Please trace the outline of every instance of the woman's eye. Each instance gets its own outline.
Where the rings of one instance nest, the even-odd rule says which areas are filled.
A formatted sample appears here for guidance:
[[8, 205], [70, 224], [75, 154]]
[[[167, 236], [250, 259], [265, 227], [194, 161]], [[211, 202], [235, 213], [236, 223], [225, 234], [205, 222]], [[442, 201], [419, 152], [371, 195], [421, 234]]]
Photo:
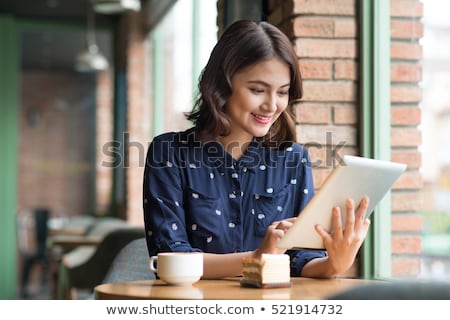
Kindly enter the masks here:
[[284, 96], [289, 94], [289, 91], [280, 91], [277, 93], [281, 96]]
[[253, 93], [260, 94], [264, 92], [264, 91], [263, 89], [252, 88], [250, 89]]

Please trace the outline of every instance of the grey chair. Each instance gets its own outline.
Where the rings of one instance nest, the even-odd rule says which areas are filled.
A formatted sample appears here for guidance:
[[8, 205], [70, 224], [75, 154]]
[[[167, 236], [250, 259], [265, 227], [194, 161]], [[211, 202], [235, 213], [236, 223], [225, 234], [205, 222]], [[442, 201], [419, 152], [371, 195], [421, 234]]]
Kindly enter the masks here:
[[147, 248], [146, 240], [145, 238], [141, 238], [132, 241], [122, 249], [113, 261], [102, 283], [110, 283], [137, 280], [148, 280], [155, 279], [154, 272], [150, 271], [148, 263], [149, 261], [149, 256]]
[[[112, 283], [125, 281], [142, 280], [152, 280], [156, 278], [154, 273], [150, 271], [148, 266], [149, 258], [145, 236], [142, 238], [133, 240], [120, 251], [114, 259], [102, 283]], [[95, 299], [95, 295], [91, 294], [87, 299]]]
[[327, 298], [330, 300], [450, 300], [450, 282], [424, 281], [414, 281], [398, 280], [398, 281], [375, 283], [353, 288], [336, 294]]
[[96, 248], [94, 253], [86, 257], [80, 253], [80, 259], [76, 259], [73, 251], [68, 253], [71, 259], [63, 259], [59, 269], [58, 299], [77, 299], [76, 289], [83, 289], [92, 292], [95, 286], [101, 283], [104, 279], [117, 254], [128, 244], [134, 240], [145, 236], [145, 232], [143, 227], [128, 227], [111, 230]]

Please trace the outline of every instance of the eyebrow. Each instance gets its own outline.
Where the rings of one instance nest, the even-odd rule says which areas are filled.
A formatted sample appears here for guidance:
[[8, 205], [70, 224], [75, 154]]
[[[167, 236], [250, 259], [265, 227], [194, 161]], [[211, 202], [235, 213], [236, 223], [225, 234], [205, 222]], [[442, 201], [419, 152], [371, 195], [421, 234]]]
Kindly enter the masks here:
[[[251, 80], [247, 81], [247, 83], [256, 84], [260, 84], [267, 87], [271, 87], [269, 86], [271, 85], [261, 80]], [[286, 83], [288, 84], [285, 84], [281, 86], [280, 87], [280, 88], [289, 87], [290, 85], [290, 83]]]

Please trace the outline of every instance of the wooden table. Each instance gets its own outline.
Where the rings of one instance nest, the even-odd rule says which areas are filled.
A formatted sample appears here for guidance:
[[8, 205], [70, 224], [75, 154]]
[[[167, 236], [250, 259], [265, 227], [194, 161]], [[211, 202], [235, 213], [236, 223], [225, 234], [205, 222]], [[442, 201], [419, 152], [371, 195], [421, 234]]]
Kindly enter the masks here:
[[148, 280], [124, 282], [105, 284], [98, 285], [94, 290], [96, 299], [108, 300], [109, 299], [120, 300], [131, 299], [135, 300], [144, 299], [154, 299], [175, 300], [180, 299], [229, 300], [287, 300], [291, 299], [298, 300], [320, 300], [347, 289], [376, 282], [374, 280], [370, 280], [343, 278], [329, 279], [296, 278], [292, 278], [291, 286], [287, 288], [271, 288], [265, 289], [241, 287], [239, 278], [229, 278], [220, 280], [202, 280], [191, 286], [170, 286], [159, 280]]
[[49, 227], [49, 236], [66, 235], [72, 235], [81, 236], [86, 234], [89, 229], [95, 224], [96, 218], [90, 216], [86, 216], [82, 215], [83, 216], [77, 216], [68, 218], [64, 218], [60, 217], [51, 218], [48, 223]]
[[59, 280], [59, 272], [60, 264], [63, 263], [70, 264], [70, 261], [64, 261], [64, 254], [73, 249], [81, 247], [86, 247], [84, 250], [85, 254], [92, 254], [97, 246], [101, 243], [103, 237], [97, 236], [80, 235], [70, 234], [57, 234], [49, 237], [50, 247], [51, 245], [50, 256], [50, 266], [52, 298], [58, 299], [57, 288]]
[[53, 247], [57, 247], [57, 246], [61, 247], [64, 251], [78, 247], [83, 246], [95, 246], [99, 245], [103, 238], [103, 237], [99, 236], [79, 235], [57, 235], [50, 237], [50, 242]]

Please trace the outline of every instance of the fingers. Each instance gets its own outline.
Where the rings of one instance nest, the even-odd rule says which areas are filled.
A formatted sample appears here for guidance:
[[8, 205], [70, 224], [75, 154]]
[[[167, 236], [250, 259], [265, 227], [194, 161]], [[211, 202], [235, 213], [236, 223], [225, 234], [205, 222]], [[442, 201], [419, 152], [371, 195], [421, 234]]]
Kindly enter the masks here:
[[285, 232], [293, 225], [293, 223], [296, 219], [296, 217], [292, 217], [294, 218], [283, 219], [285, 220], [276, 221], [272, 222], [271, 227], [273, 229], [279, 229]]
[[281, 220], [279, 220], [272, 222], [272, 225], [278, 225], [280, 223], [286, 223], [284, 222], [292, 224], [297, 218], [298, 217], [290, 217], [292, 218], [288, 218]]
[[353, 199], [348, 199], [346, 203], [347, 214], [346, 215], [346, 230], [358, 229], [362, 226], [367, 224], [368, 219], [366, 219], [368, 206], [369, 206], [369, 198], [366, 196], [364, 196], [359, 204], [357, 209], [355, 209], [355, 205]]
[[338, 239], [344, 237], [349, 237], [363, 227], [367, 227], [370, 222], [366, 217], [369, 203], [369, 199], [366, 195], [359, 204], [357, 209], [355, 206], [354, 200], [350, 198], [346, 200], [345, 227], [343, 226], [342, 219], [342, 214], [340, 208], [338, 207], [333, 208], [332, 213], [333, 229], [332, 233], [334, 238]]
[[285, 219], [282, 221], [287, 221], [292, 223], [298, 218], [296, 217], [292, 217], [290, 218]]
[[291, 227], [296, 218], [290, 218], [282, 220], [272, 222], [268, 228], [265, 236], [262, 243], [257, 250], [258, 253], [283, 253], [287, 250], [283, 249], [278, 249], [277, 245], [280, 239], [283, 238], [288, 229]]
[[[365, 238], [370, 224], [370, 220], [366, 218], [369, 202], [369, 197], [363, 197], [363, 198], [357, 207], [352, 199], [348, 199], [345, 204], [345, 213], [341, 211], [340, 207], [336, 207], [332, 209], [332, 222], [333, 226], [331, 232], [319, 225], [314, 226], [316, 231], [322, 238], [326, 249], [328, 251], [329, 255], [337, 265], [347, 265], [350, 260], [354, 260], [355, 255]], [[345, 222], [343, 223], [342, 215], [345, 215]]]
[[335, 207], [332, 211], [333, 227], [333, 235], [334, 235], [340, 238], [341, 237], [342, 237], [343, 230], [341, 214], [341, 211], [339, 207]]
[[365, 218], [367, 217], [367, 212], [369, 204], [369, 199], [366, 195], [360, 202], [355, 214], [355, 220], [354, 227], [355, 231], [363, 230], [368, 227], [369, 219]]
[[346, 202], [346, 219], [344, 232], [344, 236], [349, 236], [354, 231], [355, 217], [355, 207], [353, 199], [347, 199]]
[[332, 242], [333, 239], [330, 233], [329, 233], [320, 225], [315, 225], [315, 229], [316, 231], [323, 240], [326, 248], [327, 246], [327, 244]]
[[360, 221], [364, 221], [366, 217], [368, 212], [367, 212], [369, 204], [369, 199], [366, 195], [361, 201], [358, 207], [356, 215], [356, 219]]

